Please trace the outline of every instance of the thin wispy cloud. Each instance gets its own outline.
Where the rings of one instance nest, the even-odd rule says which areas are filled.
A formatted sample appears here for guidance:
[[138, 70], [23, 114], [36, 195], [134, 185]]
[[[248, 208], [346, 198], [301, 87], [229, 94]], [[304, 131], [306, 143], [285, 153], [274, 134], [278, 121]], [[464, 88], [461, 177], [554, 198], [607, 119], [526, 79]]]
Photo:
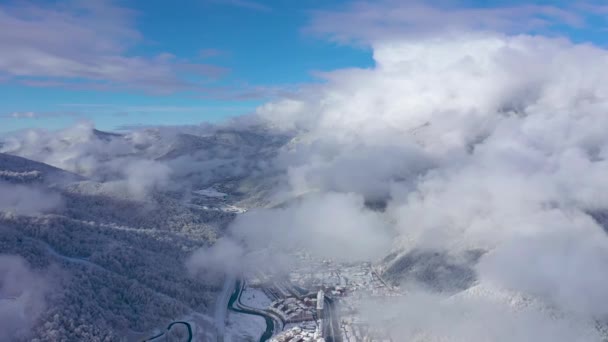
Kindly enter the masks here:
[[9, 115], [8, 116], [8, 117], [17, 118], [34, 118], [39, 116], [35, 113], [30, 111], [31, 112], [14, 112]]
[[68, 116], [78, 116], [79, 114], [72, 111], [14, 111], [4, 114], [0, 114], [0, 119], [25, 120], [48, 118]]
[[0, 73], [6, 74], [9, 78], [30, 86], [61, 87], [72, 89], [124, 90], [128, 89], [163, 94], [196, 88], [197, 83], [192, 76], [202, 81], [219, 78], [227, 72], [227, 68], [206, 64], [194, 63], [167, 53], [161, 53], [155, 56], [132, 55], [130, 50], [144, 39], [135, 26], [136, 13], [111, 2], [102, 1], [93, 3], [72, 2], [56, 5], [45, 5], [16, 2], [0, 6], [0, 45], [4, 46], [0, 60]]
[[551, 5], [519, 5], [499, 7], [475, 7], [435, 6], [428, 2], [412, 1], [380, 0], [382, 1], [356, 1], [336, 10], [314, 10], [309, 25], [304, 28], [304, 32], [326, 37], [342, 43], [366, 43], [396, 39], [429, 37], [439, 33], [461, 33], [465, 31], [485, 32], [522, 33], [548, 30], [561, 24], [573, 28], [581, 28], [585, 26], [589, 15], [595, 11], [589, 11], [594, 5], [583, 6], [574, 4], [567, 7], [562, 7]]
[[258, 2], [247, 0], [209, 0], [214, 3], [228, 5], [257, 11], [268, 12], [272, 11], [272, 7]]

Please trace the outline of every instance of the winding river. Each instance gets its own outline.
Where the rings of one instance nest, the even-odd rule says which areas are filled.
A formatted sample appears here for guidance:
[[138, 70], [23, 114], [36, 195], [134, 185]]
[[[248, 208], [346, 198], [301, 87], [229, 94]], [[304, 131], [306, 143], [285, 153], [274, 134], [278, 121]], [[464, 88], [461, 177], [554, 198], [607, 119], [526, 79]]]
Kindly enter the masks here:
[[241, 280], [237, 280], [236, 283], [235, 289], [233, 293], [230, 298], [228, 305], [229, 310], [240, 313], [252, 315], [259, 316], [264, 318], [266, 323], [266, 329], [260, 338], [259, 342], [265, 342], [269, 340], [272, 336], [275, 328], [273, 319], [271, 317], [252, 310], [243, 309], [243, 308], [234, 307], [235, 302], [236, 303], [240, 304], [240, 297], [243, 289], [243, 285]]
[[192, 342], [193, 336], [192, 328], [191, 327], [190, 323], [183, 321], [175, 321], [168, 325], [168, 326], [165, 331], [162, 332], [157, 335], [154, 336], [143, 341], [144, 342], [152, 341], [159, 338], [163, 336], [171, 330], [173, 326], [178, 324], [182, 324], [186, 326], [189, 334], [187, 342]]

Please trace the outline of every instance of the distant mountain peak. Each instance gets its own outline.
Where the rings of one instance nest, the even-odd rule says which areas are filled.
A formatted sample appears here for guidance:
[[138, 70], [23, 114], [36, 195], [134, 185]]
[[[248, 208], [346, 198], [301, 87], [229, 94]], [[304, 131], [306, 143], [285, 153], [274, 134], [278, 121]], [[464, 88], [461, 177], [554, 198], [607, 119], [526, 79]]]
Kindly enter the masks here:
[[92, 131], [94, 136], [99, 139], [101, 140], [108, 141], [114, 138], [118, 138], [123, 137], [123, 135], [118, 133], [109, 132], [103, 131], [97, 129], [93, 129]]

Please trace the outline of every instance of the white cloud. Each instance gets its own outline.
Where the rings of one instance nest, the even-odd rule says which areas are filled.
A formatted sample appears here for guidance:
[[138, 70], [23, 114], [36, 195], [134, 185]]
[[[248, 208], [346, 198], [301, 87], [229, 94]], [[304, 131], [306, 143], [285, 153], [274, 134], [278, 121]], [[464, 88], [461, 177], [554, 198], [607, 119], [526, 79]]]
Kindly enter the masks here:
[[[357, 32], [346, 32], [369, 42], [374, 49], [375, 66], [368, 69], [348, 69], [325, 73], [326, 84], [308, 87], [297, 96], [260, 106], [256, 115], [262, 124], [297, 135], [271, 164], [286, 173], [282, 197], [292, 199], [280, 207], [252, 210], [238, 217], [229, 230], [237, 242], [222, 239], [212, 247], [197, 251], [188, 262], [190, 271], [241, 271], [245, 254], [272, 246], [282, 251], [304, 248], [317, 255], [346, 261], [375, 259], [386, 255], [395, 244], [405, 249], [433, 249], [453, 256], [464, 250], [485, 249], [477, 268], [479, 287], [493, 286], [497, 292], [488, 298], [468, 292], [448, 299], [445, 295], [413, 294], [407, 302], [395, 302], [394, 313], [401, 325], [395, 334], [422, 339], [428, 332], [436, 340], [460, 341], [517, 340], [545, 340], [554, 335], [565, 341], [596, 341], [597, 331], [587, 329], [607, 314], [601, 304], [608, 296], [603, 287], [608, 277], [602, 266], [608, 257], [608, 236], [587, 213], [608, 211], [608, 115], [608, 51], [591, 45], [534, 36], [471, 32], [465, 22], [473, 13], [460, 13], [454, 18], [434, 9], [423, 25], [445, 19], [464, 31], [457, 36], [431, 31], [413, 40], [390, 27], [394, 34], [362, 36]], [[127, 139], [103, 139], [95, 135], [90, 126], [84, 124], [56, 134], [36, 130], [8, 140], [3, 149], [102, 180], [119, 180], [137, 195], [167, 185], [168, 177], [187, 174], [196, 168], [210, 170], [222, 162], [196, 150], [167, 164], [151, 160], [165, 152], [161, 135], [134, 133]], [[495, 299], [507, 293], [530, 299], [546, 310], [525, 306], [520, 312]], [[373, 211], [365, 207], [365, 200], [388, 200], [386, 212]], [[542, 12], [576, 22], [561, 12]], [[238, 176], [248, 170], [237, 162]], [[387, 13], [371, 11], [372, 20]], [[153, 146], [141, 153], [141, 145]], [[516, 18], [517, 11], [506, 18]]]
[[608, 311], [602, 303], [608, 298], [608, 290], [603, 286], [608, 280], [608, 273], [604, 266], [608, 260], [608, 240], [605, 232], [588, 217], [573, 214], [569, 216], [556, 214], [553, 222], [544, 222], [549, 228], [538, 227], [538, 234], [510, 239], [483, 258], [479, 267], [480, 279], [514, 290], [538, 296], [565, 311], [584, 316], [605, 317]]
[[[538, 301], [554, 311], [504, 312], [504, 304], [465, 297], [457, 307], [432, 304], [438, 315], [419, 313], [428, 304], [412, 302], [396, 305], [396, 315], [406, 315], [404, 330], [397, 329], [397, 336], [414, 336], [421, 331], [431, 331], [430, 340], [463, 341], [499, 340], [513, 331], [518, 340], [543, 340], [555, 335], [564, 340], [597, 341], [594, 323], [607, 315], [600, 304], [606, 295], [602, 285], [607, 277], [601, 266], [608, 254], [608, 235], [588, 214], [608, 211], [608, 137], [602, 127], [608, 127], [608, 87], [604, 81], [608, 76], [608, 52], [596, 46], [537, 36], [468, 32], [457, 36], [438, 34], [411, 39], [407, 37], [379, 40], [371, 38], [376, 65], [372, 68], [339, 70], [325, 74], [326, 84], [304, 90], [299, 96], [267, 104], [258, 110], [258, 118], [278, 130], [295, 130], [299, 134], [282, 153], [278, 164], [287, 170], [287, 193], [298, 194], [313, 191], [319, 193], [308, 205], [315, 210], [277, 209], [241, 217], [236, 224], [252, 242], [259, 236], [281, 235], [284, 226], [318, 235], [331, 234], [334, 223], [325, 225], [325, 217], [358, 217], [362, 211], [356, 206], [324, 203], [325, 193], [344, 192], [370, 199], [387, 196], [390, 204], [382, 217], [397, 234], [396, 240], [405, 249], [432, 249], [455, 255], [470, 249], [486, 249], [477, 268], [479, 285], [495, 287], [498, 294], [511, 291]], [[357, 218], [366, 237], [377, 233], [378, 224]], [[347, 239], [333, 245], [358, 244], [358, 234], [348, 230], [339, 233]], [[331, 255], [331, 246], [322, 243], [308, 247], [321, 256]], [[362, 241], [359, 251], [371, 246]], [[355, 223], [346, 221], [348, 227], [359, 227]], [[305, 238], [295, 233], [294, 240]], [[410, 319], [415, 310], [417, 319]]]
[[209, 80], [224, 74], [227, 70], [218, 66], [192, 63], [165, 53], [150, 57], [132, 55], [129, 50], [143, 38], [134, 25], [135, 12], [115, 4], [111, 1], [95, 1], [93, 2], [69, 2], [57, 4], [22, 3], [18, 2], [3, 4], [0, 8], [0, 42], [4, 52], [0, 58], [0, 71], [25, 84], [35, 86], [56, 86], [79, 89], [85, 88], [102, 89], [135, 89], [155, 93], [165, 94], [195, 87], [196, 83], [185, 79], [180, 75], [186, 71], [191, 75], [197, 75], [204, 79]]
[[43, 276], [30, 269], [29, 265], [21, 257], [10, 255], [0, 255], [0, 295], [0, 339], [6, 341], [25, 340], [30, 333], [39, 316], [44, 310], [46, 306], [45, 295], [49, 289], [49, 281]]
[[588, 8], [576, 3], [564, 5], [540, 4], [516, 4], [499, 7], [495, 6], [467, 6], [457, 2], [406, 0], [382, 0], [376, 1], [360, 0], [349, 2], [336, 9], [315, 11], [305, 31], [324, 36], [343, 43], [353, 42], [367, 44], [383, 41], [407, 38], [414, 39], [434, 37], [439, 34], [453, 34], [455, 38], [463, 32], [493, 32], [524, 33], [532, 31], [544, 31], [555, 26], [564, 25], [575, 29], [584, 27], [589, 17], [598, 11], [592, 7]]
[[61, 207], [63, 203], [60, 195], [32, 187], [28, 186], [11, 184], [0, 181], [0, 211], [7, 211], [23, 215], [27, 215], [47, 212]]
[[72, 172], [79, 174], [98, 182], [108, 182], [110, 189], [138, 200], [145, 199], [150, 192], [165, 189], [169, 184], [171, 170], [168, 165], [152, 160], [166, 148], [154, 134], [143, 132], [135, 132], [126, 136], [114, 135], [94, 130], [93, 125], [89, 122], [82, 122], [59, 131], [31, 130], [16, 133], [6, 137], [0, 152], [9, 153], [45, 163]]
[[153, 190], [165, 188], [169, 183], [171, 169], [166, 165], [159, 162], [144, 160], [136, 160], [126, 164], [124, 171], [129, 192], [136, 196], [136, 198], [142, 199]]
[[538, 341], [587, 342], [601, 340], [601, 335], [595, 330], [594, 323], [570, 316], [556, 315], [552, 317], [547, 314], [548, 308], [540, 307], [528, 299], [512, 294], [498, 296], [489, 289], [476, 288], [481, 292], [474, 295], [467, 293], [452, 297], [420, 291], [409, 292], [404, 298], [392, 298], [380, 302], [371, 300], [363, 304], [363, 314], [373, 327], [399, 340], [421, 342], [443, 342], [494, 341], [501, 342], [516, 341], [529, 342]]
[[318, 256], [344, 261], [367, 261], [383, 256], [390, 250], [390, 232], [386, 224], [378, 214], [365, 208], [362, 197], [352, 194], [327, 193], [323, 194], [317, 194], [311, 193], [282, 208], [253, 210], [238, 217], [231, 227], [231, 232], [246, 243], [249, 248], [257, 250], [271, 246], [284, 252], [290, 252], [305, 249]]
[[242, 272], [246, 263], [244, 258], [245, 254], [245, 250], [233, 240], [226, 238], [222, 238], [209, 247], [204, 247], [199, 249], [192, 254], [186, 262], [186, 266], [189, 272], [194, 276], [202, 274], [236, 274]]
[[12, 112], [10, 115], [10, 117], [15, 118], [33, 118], [37, 117], [37, 114], [33, 112]]

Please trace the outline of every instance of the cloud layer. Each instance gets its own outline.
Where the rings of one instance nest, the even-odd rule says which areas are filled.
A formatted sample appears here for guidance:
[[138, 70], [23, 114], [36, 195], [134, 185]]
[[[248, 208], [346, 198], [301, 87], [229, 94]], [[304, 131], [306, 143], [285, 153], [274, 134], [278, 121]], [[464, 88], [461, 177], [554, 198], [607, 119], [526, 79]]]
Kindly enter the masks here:
[[[603, 289], [608, 273], [601, 267], [608, 254], [608, 238], [598, 218], [607, 210], [608, 139], [602, 127], [607, 127], [608, 89], [605, 83], [608, 58], [606, 50], [587, 44], [577, 45], [563, 39], [469, 31], [456, 36], [436, 33], [426, 37], [373, 40], [375, 67], [368, 69], [345, 69], [324, 74], [327, 84], [305, 90], [299, 96], [260, 106], [257, 115], [275, 129], [297, 131], [299, 136], [284, 150], [279, 160], [287, 171], [287, 194], [343, 192], [370, 200], [387, 200], [385, 217], [403, 250], [432, 250], [455, 255], [471, 250], [486, 250], [475, 269], [480, 286], [492, 286], [497, 292], [523, 294], [566, 316], [555, 320], [538, 308], [528, 308], [529, 312], [511, 313], [511, 303], [465, 299], [454, 311], [471, 310], [462, 326], [478, 330], [480, 318], [496, 311], [495, 331], [457, 329], [448, 319], [435, 322], [423, 318], [410, 321], [415, 336], [436, 336], [425, 340], [475, 341], [498, 340], [508, 331], [517, 331], [522, 340], [541, 340], [551, 336], [558, 340], [596, 341], [593, 322], [607, 316], [600, 304], [608, 293]], [[449, 315], [452, 305], [447, 294], [428, 294], [437, 305], [436, 310]], [[265, 220], [265, 227], [288, 226], [279, 210]], [[398, 317], [408, 317], [408, 308], [422, 308], [413, 298], [396, 308]], [[566, 334], [567, 327], [580, 321], [590, 334]], [[365, 223], [375, 237], [388, 237], [384, 228]], [[296, 205], [289, 207], [307, 218], [320, 216], [321, 207], [308, 214]], [[288, 228], [283, 235], [278, 228], [269, 235], [276, 239], [298, 233]], [[241, 224], [256, 227], [255, 214]], [[342, 208], [331, 213], [336, 217], [348, 212]], [[384, 247], [367, 245], [381, 255]], [[521, 318], [530, 314], [535, 324]], [[369, 210], [361, 206], [356, 211], [365, 214]]]
[[0, 299], [0, 339], [8, 341], [23, 340], [30, 334], [33, 327], [40, 314], [44, 311], [46, 304], [45, 295], [49, 289], [49, 281], [43, 276], [31, 270], [29, 266], [23, 258], [11, 255], [0, 255]]
[[352, 194], [328, 193], [324, 194], [312, 194], [282, 208], [254, 210], [238, 217], [230, 229], [237, 237], [241, 239], [253, 250], [259, 250], [270, 246], [275, 250], [280, 250], [286, 253], [295, 251], [304, 248], [317, 256], [342, 261], [364, 261], [381, 257], [390, 249], [389, 231], [386, 224], [377, 213], [364, 209], [363, 197]]
[[61, 207], [63, 203], [60, 195], [32, 187], [7, 183], [0, 180], [0, 211], [6, 211], [22, 215], [26, 215], [47, 212]]

